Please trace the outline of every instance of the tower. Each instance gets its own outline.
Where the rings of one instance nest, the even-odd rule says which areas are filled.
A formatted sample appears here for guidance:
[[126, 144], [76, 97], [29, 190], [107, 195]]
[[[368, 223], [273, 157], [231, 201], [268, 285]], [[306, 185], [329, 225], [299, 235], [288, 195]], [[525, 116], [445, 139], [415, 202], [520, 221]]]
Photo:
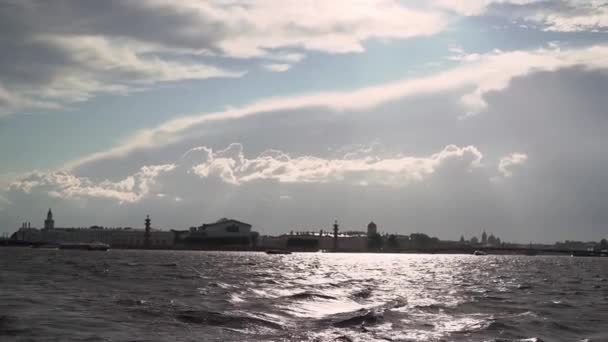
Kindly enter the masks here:
[[145, 224], [144, 243], [145, 247], [148, 248], [150, 247], [150, 238], [151, 220], [148, 214], [145, 220]]
[[367, 227], [367, 237], [370, 238], [376, 235], [377, 233], [377, 227], [376, 225], [373, 221], [369, 223]]
[[44, 229], [54, 229], [54, 224], [53, 215], [51, 209], [49, 208], [46, 219], [44, 222]]
[[336, 220], [333, 226], [333, 250], [334, 252], [338, 250], [338, 236], [339, 226], [337, 220]]
[[488, 236], [486, 232], [485, 233], [485, 229], [482, 234], [482, 244], [484, 244], [484, 245], [488, 243]]

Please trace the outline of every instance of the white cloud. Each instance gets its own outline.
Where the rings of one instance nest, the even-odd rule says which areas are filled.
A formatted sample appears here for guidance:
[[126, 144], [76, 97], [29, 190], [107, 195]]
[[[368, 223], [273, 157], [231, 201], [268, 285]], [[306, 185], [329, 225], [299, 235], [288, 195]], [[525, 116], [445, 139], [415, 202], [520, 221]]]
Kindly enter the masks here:
[[151, 193], [152, 189], [156, 184], [156, 180], [159, 175], [169, 172], [175, 168], [175, 165], [169, 164], [164, 165], [144, 166], [136, 173], [118, 182], [112, 182], [108, 180], [98, 182], [94, 182], [85, 177], [78, 177], [68, 171], [58, 171], [45, 173], [36, 171], [28, 174], [10, 185], [9, 191], [21, 191], [27, 194], [36, 191], [46, 192], [49, 196], [57, 198], [66, 199], [99, 198], [112, 199], [122, 203], [132, 203], [140, 200]]
[[114, 76], [121, 81], [144, 83], [151, 83], [165, 81], [175, 81], [187, 79], [203, 79], [217, 77], [241, 77], [243, 72], [233, 72], [200, 63], [166, 60], [157, 56], [149, 58], [142, 57], [147, 53], [159, 51], [152, 46], [148, 46], [127, 40], [111, 39], [95, 36], [40, 36], [39, 39], [48, 44], [54, 45], [70, 54], [73, 61], [92, 73], [103, 73], [110, 78]]
[[302, 53], [294, 53], [281, 52], [277, 53], [270, 53], [264, 56], [264, 59], [278, 61], [283, 62], [296, 63], [301, 61], [306, 58], [306, 55]]
[[292, 67], [291, 66], [290, 64], [267, 64], [263, 65], [263, 67], [268, 70], [274, 72], [283, 72], [288, 70]]
[[[141, 90], [160, 82], [169, 82], [193, 79], [241, 77], [245, 72], [227, 70], [198, 62], [190, 62], [164, 59], [157, 56], [145, 56], [154, 51], [151, 47], [124, 39], [112, 39], [96, 36], [62, 36], [41, 34], [31, 39], [31, 44], [50, 53], [63, 56], [61, 60], [48, 60], [49, 65], [43, 68], [57, 68], [46, 72], [50, 73], [45, 79], [36, 79], [38, 75], [32, 75], [33, 81], [12, 80], [4, 85], [0, 84], [0, 114], [7, 114], [25, 108], [55, 109], [71, 103], [85, 101], [100, 93], [123, 94]], [[14, 68], [27, 70], [27, 67], [19, 65], [20, 61], [16, 59]], [[33, 50], [27, 53], [37, 53]]]
[[[555, 0], [551, 1], [541, 0], [435, 0], [430, 3], [430, 7], [441, 8], [460, 15], [469, 16], [477, 16], [487, 14], [498, 15], [520, 20], [539, 25], [545, 30], [550, 31], [568, 32], [605, 30], [608, 26], [608, 1], [604, 0]], [[529, 25], [519, 24], [518, 27], [527, 28]]]
[[486, 106], [484, 95], [493, 91], [500, 91], [506, 89], [513, 78], [543, 71], [555, 71], [560, 69], [578, 66], [591, 70], [608, 68], [608, 46], [598, 45], [583, 48], [569, 49], [541, 49], [526, 51], [512, 51], [506, 52], [497, 50], [486, 54], [482, 54], [472, 60], [464, 57], [460, 65], [450, 70], [429, 76], [362, 88], [354, 91], [328, 92], [292, 97], [274, 98], [258, 101], [240, 108], [233, 108], [223, 111], [184, 117], [169, 121], [153, 129], [139, 131], [123, 144], [107, 151], [97, 153], [71, 163], [67, 166], [72, 167], [100, 159], [125, 155], [136, 149], [159, 146], [175, 142], [182, 138], [180, 134], [194, 126], [214, 121], [236, 119], [266, 113], [274, 113], [302, 108], [323, 107], [338, 111], [353, 111], [369, 109], [375, 106], [402, 98], [449, 91], [460, 90], [464, 92], [461, 101], [465, 114], [470, 115], [483, 111]]
[[[240, 34], [227, 37], [218, 44], [229, 55], [245, 57], [264, 55], [266, 49], [273, 49], [285, 47], [298, 47], [308, 50], [317, 50], [332, 53], [360, 52], [364, 50], [362, 43], [369, 38], [406, 38], [416, 36], [430, 35], [439, 32], [446, 24], [440, 13], [406, 8], [401, 2], [392, 0], [351, 1], [347, 0], [329, 1], [298, 1], [287, 4], [279, 0], [264, 0], [252, 2], [235, 1], [226, 6], [221, 6], [219, 2], [212, 2], [211, 8], [205, 8], [204, 12], [212, 11], [223, 23], [232, 28], [247, 27], [247, 30], [236, 30]], [[197, 3], [190, 3], [185, 7], [190, 6], [200, 9], [204, 7]], [[180, 6], [184, 6], [184, 2], [180, 2]]]
[[495, 4], [511, 4], [522, 5], [540, 2], [545, 0], [433, 0], [429, 3], [431, 7], [436, 7], [451, 11], [458, 14], [468, 16], [475, 16], [484, 14], [490, 5]]
[[159, 82], [242, 76], [246, 70], [227, 70], [207, 63], [208, 57], [254, 58], [277, 62], [268, 66], [272, 71], [284, 71], [292, 64], [302, 60], [310, 50], [332, 53], [352, 53], [364, 51], [363, 43], [371, 38], [394, 39], [431, 35], [442, 30], [446, 24], [440, 12], [429, 10], [410, 9], [397, 0], [375, 0], [355, 2], [345, 0], [324, 2], [312, 1], [283, 2], [278, 0], [192, 1], [147, 0], [134, 2], [109, 1], [93, 6], [68, 0], [63, 6], [25, 0], [7, 4], [0, 14], [5, 34], [0, 33], [5, 58], [0, 59], [0, 113], [7, 114], [26, 108], [56, 108], [69, 103], [86, 100], [100, 93], [126, 93], [140, 90]]
[[519, 165], [524, 164], [528, 159], [528, 155], [521, 153], [513, 153], [500, 159], [498, 166], [498, 170], [505, 178], [509, 178], [513, 176], [513, 169]]
[[[7, 34], [2, 36], [5, 57], [0, 69], [0, 114], [4, 115], [26, 108], [55, 109], [77, 101], [85, 101], [100, 93], [125, 93], [141, 90], [160, 82], [242, 76], [247, 70], [228, 70], [208, 63], [209, 58], [260, 58], [272, 71], [283, 71], [304, 58], [310, 50], [328, 53], [357, 53], [365, 50], [365, 42], [371, 39], [389, 40], [432, 35], [444, 30], [448, 22], [446, 12], [459, 15], [484, 15], [496, 7], [503, 15], [539, 24], [547, 30], [562, 31], [603, 30], [608, 26], [608, 2], [604, 0], [560, 0], [550, 4], [539, 0], [435, 0], [414, 8], [398, 0], [340, 1], [298, 1], [287, 4], [280, 0], [182, 1], [150, 0], [132, 2], [108, 1], [93, 7], [81, 2], [67, 2], [66, 7], [25, 0], [8, 4], [0, 16]], [[466, 98], [465, 103], [480, 107], [478, 99]], [[80, 19], [70, 25], [64, 24], [76, 17]]]
[[12, 91], [5, 88], [0, 82], [0, 116], [8, 115], [17, 110], [24, 108], [49, 109], [56, 109], [60, 107], [60, 105], [54, 102], [42, 100], [37, 100], [33, 98], [26, 96], [22, 93], [18, 91]]
[[469, 146], [461, 148], [454, 145], [447, 146], [440, 152], [424, 157], [401, 156], [389, 158], [382, 158], [371, 156], [343, 159], [327, 159], [311, 156], [302, 156], [293, 158], [287, 154], [276, 150], [264, 152], [255, 158], [249, 159], [244, 157], [241, 144], [232, 144], [229, 148], [216, 152], [206, 148], [207, 160], [192, 167], [193, 172], [202, 178], [218, 177], [227, 183], [235, 185], [262, 180], [272, 180], [284, 183], [319, 183], [342, 182], [354, 185], [371, 185], [376, 184], [400, 186], [424, 180], [436, 172], [438, 168], [455, 160], [463, 161], [465, 170], [480, 166], [482, 155], [475, 147]]
[[589, 31], [604, 30], [608, 28], [608, 1], [602, 0], [571, 0], [565, 2], [561, 9], [547, 9], [549, 10], [537, 9], [523, 16], [525, 20], [537, 23], [544, 25], [545, 30], [552, 31], [566, 32]]
[[[191, 193], [181, 193], [186, 189], [191, 189], [198, 182], [213, 178], [236, 187], [251, 182], [268, 181], [283, 183], [314, 183], [318, 184], [337, 183], [354, 186], [381, 185], [399, 187], [427, 180], [440, 170], [446, 170], [450, 176], [457, 177], [459, 173], [471, 171], [481, 166], [482, 153], [473, 146], [460, 147], [450, 144], [440, 151], [426, 156], [396, 156], [383, 158], [371, 154], [371, 150], [363, 149], [357, 155], [351, 154], [346, 158], [327, 159], [308, 155], [293, 157], [281, 151], [269, 150], [253, 158], [244, 157], [242, 144], [235, 143], [222, 150], [215, 151], [207, 147], [199, 147], [189, 150], [174, 164], [144, 166], [137, 172], [119, 181], [106, 180], [95, 182], [85, 177], [75, 175], [69, 171], [41, 172], [33, 172], [12, 183], [9, 188], [9, 194], [16, 191], [33, 196], [37, 193], [45, 193], [50, 197], [75, 200], [92, 198], [109, 199], [122, 203], [136, 203], [150, 196], [159, 199], [170, 199], [180, 203], [184, 197], [191, 197]], [[291, 199], [290, 195], [282, 194], [279, 199], [286, 200]]]

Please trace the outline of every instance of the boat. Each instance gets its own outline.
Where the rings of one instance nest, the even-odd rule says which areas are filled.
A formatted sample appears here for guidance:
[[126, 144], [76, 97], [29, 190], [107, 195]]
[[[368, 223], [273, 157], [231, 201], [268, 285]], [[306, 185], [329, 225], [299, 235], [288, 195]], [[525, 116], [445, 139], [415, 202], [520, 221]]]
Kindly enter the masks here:
[[74, 249], [78, 250], [101, 251], [106, 251], [110, 249], [110, 245], [103, 243], [98, 242], [94, 243], [71, 243], [61, 244], [59, 245], [59, 249]]
[[479, 256], [483, 256], [488, 254], [487, 253], [483, 251], [479, 250], [475, 250], [473, 253], [473, 255]]
[[287, 250], [282, 250], [274, 249], [272, 250], [266, 250], [265, 253], [267, 254], [271, 254], [284, 255], [291, 254], [293, 253]]

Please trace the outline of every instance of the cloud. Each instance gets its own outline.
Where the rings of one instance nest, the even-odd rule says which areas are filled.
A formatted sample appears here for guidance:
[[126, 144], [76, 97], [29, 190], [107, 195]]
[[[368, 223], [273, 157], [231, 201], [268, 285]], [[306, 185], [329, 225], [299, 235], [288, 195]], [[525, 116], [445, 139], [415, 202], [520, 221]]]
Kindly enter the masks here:
[[[65, 199], [48, 196], [50, 188], [32, 187], [29, 194], [15, 191], [2, 195], [12, 202], [0, 215], [0, 227], [17, 227], [23, 220], [41, 223], [48, 207], [57, 212], [59, 226], [102, 224], [141, 227], [146, 214], [151, 214], [157, 227], [182, 229], [222, 217], [235, 217], [251, 223], [262, 232], [277, 234], [300, 227], [324, 228], [338, 218], [344, 227], [362, 227], [372, 219], [385, 231], [405, 234], [418, 231], [448, 239], [479, 234], [479, 227], [487, 227], [508, 241], [551, 241], [567, 239], [598, 239], [605, 236], [608, 217], [602, 202], [608, 191], [606, 141], [608, 98], [604, 95], [608, 85], [607, 72], [576, 66], [562, 70], [541, 72], [513, 79], [505, 91], [486, 93], [487, 110], [468, 121], [457, 121], [462, 109], [458, 105], [459, 96], [470, 89], [403, 99], [367, 110], [338, 112], [316, 107], [275, 112], [239, 120], [217, 122], [185, 131], [191, 138], [156, 149], [135, 151], [126, 157], [102, 160], [70, 171], [76, 178], [88, 178], [95, 187], [105, 180], [118, 183], [139, 172], [142, 165], [175, 164], [175, 168], [158, 176], [147, 195], [134, 202], [121, 202], [118, 198], [84, 197]], [[470, 145], [483, 153], [480, 167], [470, 167], [475, 153], [464, 153], [462, 157], [444, 158], [432, 174], [424, 174], [421, 181], [391, 173], [375, 171], [332, 173], [329, 181], [307, 176], [298, 160], [322, 161], [328, 165], [359, 165], [369, 159], [372, 165], [388, 160], [402, 160], [408, 157], [428, 160], [452, 143], [462, 149]], [[509, 168], [512, 178], [506, 178], [498, 169], [501, 159], [514, 153], [527, 154], [528, 161]], [[194, 172], [194, 166], [211, 165], [218, 157], [230, 161], [219, 170], [203, 178]], [[279, 177], [297, 178], [299, 173], [312, 178], [315, 182], [284, 182]], [[294, 172], [269, 173], [276, 165], [294, 165]], [[244, 147], [225, 148], [237, 136]], [[244, 169], [237, 166], [254, 162], [260, 168]], [[284, 193], [293, 196], [291, 200], [279, 200]], [[260, 172], [248, 182], [242, 178]], [[269, 168], [260, 162], [266, 159], [271, 161]], [[204, 146], [186, 153], [193, 146]], [[237, 180], [237, 185], [224, 180]]]
[[0, 7], [0, 42], [4, 50], [0, 60], [0, 114], [6, 115], [26, 108], [51, 109], [86, 100], [98, 94], [123, 94], [144, 89], [157, 83], [196, 79], [241, 77], [247, 70], [233, 70], [217, 65], [234, 58], [248, 59], [253, 58], [280, 62], [272, 68], [277, 71], [279, 64], [296, 63], [306, 57], [305, 52], [313, 50], [328, 53], [354, 53], [364, 51], [363, 43], [371, 38], [394, 39], [430, 35], [442, 30], [445, 23], [440, 13], [407, 8], [397, 0], [377, 0], [354, 3], [347, 1], [297, 1], [287, 6], [279, 0], [249, 1], [173, 1], [159, 0], [125, 1], [110, 0], [94, 4], [71, 0], [60, 0], [52, 3], [34, 0], [4, 2]]
[[432, 7], [436, 7], [451, 11], [460, 15], [471, 16], [477, 16], [486, 13], [491, 6], [497, 4], [508, 4], [523, 5], [541, 2], [546, 0], [433, 0], [428, 4]]
[[509, 178], [513, 176], [513, 169], [518, 166], [524, 164], [528, 159], [528, 155], [521, 153], [513, 153], [500, 159], [498, 166], [498, 170], [504, 178]]
[[206, 146], [189, 149], [176, 163], [141, 167], [139, 171], [123, 179], [116, 181], [106, 180], [95, 182], [86, 177], [78, 176], [68, 171], [40, 172], [32, 172], [10, 184], [8, 192], [19, 192], [25, 194], [45, 193], [52, 198], [77, 200], [90, 198], [109, 199], [121, 203], [133, 203], [138, 202], [150, 196], [162, 199], [171, 198], [178, 202], [190, 194], [181, 192], [185, 189], [191, 189], [193, 184], [183, 187], [173, 185], [182, 182], [202, 182], [207, 179], [216, 179], [223, 183], [235, 186], [264, 181], [295, 184], [318, 184], [337, 183], [354, 186], [382, 185], [399, 187], [427, 180], [434, 174], [442, 169], [449, 168], [452, 175], [462, 172], [469, 172], [481, 166], [482, 153], [473, 146], [460, 147], [450, 144], [440, 151], [427, 156], [396, 156], [384, 158], [371, 155], [369, 149], [362, 149], [356, 158], [351, 152], [344, 158], [327, 159], [313, 156], [292, 157], [286, 153], [276, 150], [268, 150], [253, 158], [245, 157], [242, 144], [234, 143], [224, 149], [216, 151]]
[[248, 31], [240, 31], [240, 35], [230, 36], [218, 43], [223, 51], [230, 55], [242, 57], [264, 55], [264, 50], [286, 47], [298, 47], [308, 50], [315, 50], [334, 53], [364, 52], [363, 41], [372, 38], [394, 39], [430, 35], [441, 31], [446, 23], [440, 13], [406, 8], [401, 2], [390, 0], [376, 0], [361, 2], [355, 2], [342, 0], [327, 2], [301, 1], [290, 3], [288, 7], [278, 0], [266, 0], [251, 3], [233, 2], [233, 6], [215, 7], [216, 14], [222, 17], [223, 22], [231, 26], [247, 26]]
[[[489, 15], [500, 16], [523, 21], [536, 25], [547, 31], [569, 32], [588, 31], [602, 31], [608, 28], [608, 1], [604, 0], [467, 0], [463, 1], [447, 0], [435, 0], [431, 5], [451, 11], [460, 15], [471, 16]], [[520, 23], [519, 27], [528, 28], [528, 26]]]
[[[396, 0], [375, 0], [355, 2], [345, 0], [325, 2], [311, 1], [297, 1], [286, 6], [279, 0], [248, 1], [244, 0], [203, 2], [191, 0], [174, 2], [163, 0], [126, 1], [110, 0], [94, 4], [71, 0], [60, 0], [52, 3], [35, 0], [25, 0], [5, 3], [0, 6], [0, 40], [4, 51], [0, 59], [0, 116], [26, 109], [57, 109], [75, 102], [85, 101], [99, 94], [125, 94], [146, 89], [160, 82], [175, 82], [180, 80], [241, 77], [248, 71], [246, 66], [238, 70], [225, 67], [227, 61], [235, 59], [255, 59], [274, 71], [281, 71], [303, 59], [312, 51], [336, 54], [364, 52], [366, 41], [373, 39], [389, 40], [433, 35], [445, 29], [449, 21], [446, 11], [456, 15], [500, 15], [541, 25], [545, 30], [560, 31], [604, 30], [608, 24], [608, 8], [606, 0], [560, 0], [552, 2], [537, 0], [490, 0], [456, 1], [434, 0], [423, 6], [413, 7]], [[465, 99], [467, 104], [480, 107], [479, 95]]]
[[262, 66], [269, 71], [278, 72], [284, 72], [290, 69], [292, 65], [288, 64], [266, 64]]
[[244, 158], [241, 144], [234, 144], [226, 149], [215, 153], [209, 149], [207, 161], [193, 167], [194, 173], [202, 178], [214, 176], [221, 178], [224, 182], [236, 185], [261, 180], [272, 180], [284, 183], [317, 183], [344, 182], [354, 185], [366, 185], [375, 184], [401, 186], [424, 180], [433, 174], [442, 166], [455, 160], [463, 161], [463, 168], [468, 169], [480, 166], [482, 155], [473, 145], [461, 148], [454, 145], [447, 146], [441, 151], [426, 157], [404, 157], [380, 158], [369, 156], [358, 159], [353, 158], [345, 159], [327, 159], [310, 156], [304, 156], [293, 158], [281, 151], [268, 151], [252, 159]]
[[587, 31], [602, 31], [608, 29], [608, 1], [602, 0], [572, 0], [568, 1], [558, 1], [555, 5], [542, 8], [539, 6], [527, 6], [520, 9], [527, 9], [530, 13], [522, 13], [523, 20], [536, 23], [543, 25], [545, 30], [550, 31], [568, 32]]
[[35, 36], [24, 38], [26, 43], [6, 42], [4, 56], [0, 58], [0, 74], [3, 82], [0, 86], [0, 112], [6, 115], [24, 108], [55, 109], [77, 102], [85, 101], [98, 94], [124, 94], [145, 89], [157, 83], [196, 79], [241, 77], [245, 72], [228, 70], [193, 60], [179, 60], [161, 56], [150, 47], [127, 40], [96, 36], [70, 35], [61, 36], [37, 32]]
[[231, 108], [227, 110], [178, 118], [164, 123], [155, 128], [142, 130], [120, 145], [109, 150], [93, 154], [70, 163], [65, 167], [74, 167], [97, 160], [125, 155], [136, 149], [163, 146], [183, 139], [187, 131], [197, 126], [216, 121], [237, 119], [251, 116], [305, 108], [326, 108], [336, 111], [360, 111], [403, 98], [457, 90], [462, 91], [461, 104], [466, 115], [473, 115], [486, 109], [487, 105], [484, 98], [488, 93], [505, 90], [514, 78], [544, 71], [551, 71], [578, 66], [591, 70], [608, 68], [608, 46], [602, 45], [572, 49], [543, 48], [529, 51], [510, 51], [506, 52], [498, 50], [479, 55], [474, 59], [463, 57], [461, 63], [455, 68], [433, 75], [362, 88], [353, 91], [327, 92], [299, 96], [264, 99], [240, 108]]
[[36, 171], [30, 173], [11, 184], [8, 189], [9, 193], [17, 191], [27, 194], [34, 192], [44, 192], [53, 198], [66, 199], [100, 198], [116, 200], [120, 203], [132, 203], [140, 200], [151, 193], [157, 178], [161, 174], [169, 172], [175, 168], [175, 165], [167, 164], [165, 165], [144, 166], [136, 173], [118, 182], [112, 182], [108, 180], [100, 182], [94, 182], [85, 177], [78, 177], [67, 171], [56, 171], [47, 173]]
[[306, 58], [306, 55], [302, 53], [288, 52], [282, 52], [276, 53], [272, 52], [264, 56], [264, 59], [269, 60], [284, 62], [296, 63], [301, 61]]
[[[464, 1], [450, 0], [435, 0], [426, 5], [432, 8], [440, 8], [455, 14], [467, 16], [478, 16], [487, 15], [504, 17], [518, 21], [523, 21], [547, 31], [568, 32], [591, 31], [604, 31], [608, 26], [608, 1], [604, 0], [468, 0]], [[522, 29], [530, 26], [523, 24], [518, 24]]]

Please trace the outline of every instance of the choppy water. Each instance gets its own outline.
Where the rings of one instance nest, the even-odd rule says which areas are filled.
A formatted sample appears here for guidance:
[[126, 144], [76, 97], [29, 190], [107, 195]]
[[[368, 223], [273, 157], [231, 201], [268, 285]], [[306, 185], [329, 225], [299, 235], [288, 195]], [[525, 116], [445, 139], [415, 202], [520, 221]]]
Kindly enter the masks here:
[[268, 255], [261, 253], [237, 253], [166, 251], [121, 251], [97, 252], [0, 248], [0, 341], [287, 341], [608, 341], [608, 258], [582, 258], [556, 257], [370, 254], [317, 254]]

